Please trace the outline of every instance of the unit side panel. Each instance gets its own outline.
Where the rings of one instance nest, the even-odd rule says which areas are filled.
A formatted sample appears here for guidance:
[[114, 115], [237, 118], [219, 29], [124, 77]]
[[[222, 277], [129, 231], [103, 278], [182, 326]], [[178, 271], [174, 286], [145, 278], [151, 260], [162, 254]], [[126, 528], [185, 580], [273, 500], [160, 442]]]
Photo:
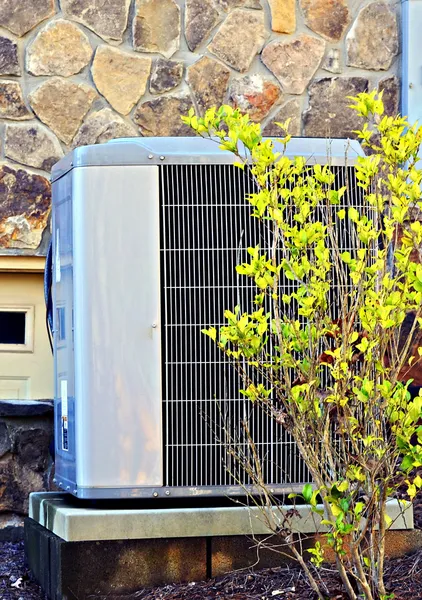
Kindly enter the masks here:
[[161, 361], [158, 167], [142, 166], [77, 168], [73, 170], [74, 249], [75, 357], [77, 409], [77, 483], [84, 488], [133, 488], [162, 485]]
[[75, 425], [74, 357], [73, 316], [73, 259], [72, 236], [72, 180], [70, 173], [53, 184], [53, 278], [52, 282], [53, 292], [53, 319], [55, 390], [55, 474], [65, 487], [74, 485], [76, 480]]

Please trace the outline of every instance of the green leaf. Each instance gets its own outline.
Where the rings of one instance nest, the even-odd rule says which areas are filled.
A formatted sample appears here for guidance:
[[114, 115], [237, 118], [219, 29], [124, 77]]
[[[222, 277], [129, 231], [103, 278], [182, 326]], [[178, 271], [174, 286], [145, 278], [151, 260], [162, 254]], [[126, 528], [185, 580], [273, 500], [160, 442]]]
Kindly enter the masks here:
[[313, 490], [312, 484], [306, 483], [302, 491], [302, 495], [305, 501], [308, 503], [311, 501]]

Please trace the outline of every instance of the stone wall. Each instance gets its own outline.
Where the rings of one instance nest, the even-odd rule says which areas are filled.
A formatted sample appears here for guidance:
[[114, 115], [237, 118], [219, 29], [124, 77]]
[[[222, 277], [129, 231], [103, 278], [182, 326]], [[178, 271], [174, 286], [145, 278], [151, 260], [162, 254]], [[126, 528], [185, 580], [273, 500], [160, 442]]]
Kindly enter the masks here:
[[51, 489], [53, 462], [50, 452], [53, 436], [53, 407], [51, 402], [21, 401], [0, 401], [0, 541], [21, 536], [23, 532], [23, 519], [28, 511], [29, 493], [37, 491], [43, 491]]
[[122, 136], [170, 136], [191, 135], [179, 118], [193, 105], [200, 114], [209, 106], [229, 102], [248, 112], [253, 119], [262, 122], [265, 134], [277, 134], [276, 122], [291, 117], [291, 132], [295, 135], [340, 137], [349, 135], [359, 124], [345, 97], [377, 86], [384, 89], [389, 111], [398, 111], [399, 2], [358, 0], [59, 0], [0, 0], [0, 116], [1, 120], [0, 211], [0, 254], [43, 254], [47, 243], [50, 202], [49, 170], [54, 162], [75, 146], [98, 143]]

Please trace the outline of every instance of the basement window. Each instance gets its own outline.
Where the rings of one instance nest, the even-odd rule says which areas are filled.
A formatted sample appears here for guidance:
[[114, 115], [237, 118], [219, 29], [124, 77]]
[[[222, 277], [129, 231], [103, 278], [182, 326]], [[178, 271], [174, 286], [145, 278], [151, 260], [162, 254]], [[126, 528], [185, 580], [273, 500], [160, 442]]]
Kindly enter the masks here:
[[10, 307], [0, 306], [0, 352], [33, 352], [34, 307], [22, 306], [18, 306]]

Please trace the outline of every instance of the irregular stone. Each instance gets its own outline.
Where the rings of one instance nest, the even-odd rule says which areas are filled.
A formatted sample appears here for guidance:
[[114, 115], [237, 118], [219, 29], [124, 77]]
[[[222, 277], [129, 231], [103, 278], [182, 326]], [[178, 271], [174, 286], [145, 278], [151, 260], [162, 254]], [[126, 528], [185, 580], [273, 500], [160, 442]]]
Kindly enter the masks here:
[[148, 52], [159, 53], [169, 59], [180, 47], [181, 22], [180, 9], [174, 0], [137, 0], [136, 5], [136, 15], [133, 24], [133, 46], [135, 50], [142, 52]]
[[135, 123], [140, 127], [141, 133], [145, 136], [193, 136], [194, 134], [190, 127], [184, 124], [181, 119], [181, 115], [187, 115], [190, 109], [194, 107], [190, 96], [164, 96], [141, 104], [137, 108], [134, 117]]
[[4, 164], [0, 168], [0, 248], [37, 249], [41, 241], [42, 235], [48, 223], [50, 211], [51, 191], [50, 184], [47, 178], [32, 173], [22, 168], [16, 169]]
[[235, 8], [245, 8], [258, 9], [262, 9], [262, 7], [259, 0], [216, 0], [218, 5], [220, 5], [222, 9], [226, 11], [226, 12]]
[[302, 34], [295, 39], [284, 42], [275, 41], [267, 45], [262, 52], [262, 60], [265, 65], [275, 76], [280, 82], [284, 92], [292, 94], [302, 94], [318, 68], [324, 55], [326, 43], [322, 40], [305, 34]]
[[145, 92], [151, 68], [151, 59], [142, 57], [108, 46], [99, 46], [96, 52], [91, 70], [94, 82], [98, 90], [108, 101], [114, 109], [123, 114], [127, 115]]
[[134, 127], [126, 122], [118, 115], [108, 108], [90, 114], [80, 128], [73, 141], [73, 147], [107, 142], [107, 141], [118, 138], [134, 137], [138, 135]]
[[267, 124], [263, 130], [263, 135], [270, 137], [280, 137], [282, 131], [276, 123], [284, 123], [287, 119], [291, 119], [288, 128], [288, 133], [293, 136], [297, 137], [301, 135], [301, 110], [300, 101], [297, 99], [291, 99], [279, 109], [275, 115]]
[[328, 52], [323, 62], [322, 67], [325, 70], [337, 74], [342, 72], [341, 59], [340, 54], [340, 50], [335, 48], [331, 48]]
[[54, 405], [53, 401], [41, 400], [42, 401], [31, 400], [27, 401], [17, 400], [0, 400], [0, 417], [33, 417], [45, 415], [53, 415], [54, 411]]
[[47, 468], [48, 454], [48, 450], [51, 436], [50, 431], [41, 427], [34, 426], [17, 429], [14, 438], [13, 453], [18, 455], [18, 459], [22, 466], [35, 471], [43, 471]]
[[60, 4], [64, 15], [68, 18], [81, 23], [93, 31], [102, 38], [108, 41], [113, 41], [122, 42], [122, 38], [127, 25], [129, 9], [131, 0], [61, 0]]
[[16, 457], [10, 454], [0, 459], [0, 512], [10, 512], [26, 514], [28, 510], [29, 493], [37, 491], [45, 491], [42, 474], [20, 464]]
[[258, 74], [253, 74], [233, 81], [230, 88], [230, 98], [235, 108], [239, 108], [243, 113], [247, 113], [252, 121], [261, 122], [281, 96], [281, 91], [279, 87], [270, 81], [264, 80], [262, 76]]
[[55, 135], [45, 127], [38, 123], [33, 123], [29, 124], [11, 124], [6, 126], [5, 145], [5, 156], [22, 164], [49, 171], [53, 165], [63, 156], [63, 151]]
[[388, 5], [384, 2], [374, 2], [361, 9], [346, 39], [347, 57], [347, 64], [354, 67], [373, 70], [385, 70], [389, 69], [395, 56], [397, 55], [399, 47], [398, 40], [398, 23], [393, 7]]
[[273, 31], [284, 33], [294, 33], [296, 29], [296, 0], [269, 0], [271, 15], [271, 27]]
[[33, 28], [39, 23], [55, 14], [55, 4], [54, 0], [0, 0], [0, 26], [7, 29], [18, 36], [22, 36]]
[[188, 68], [187, 73], [187, 81], [191, 88], [200, 112], [202, 114], [209, 108], [213, 106], [219, 106], [224, 103], [226, 95], [231, 71], [229, 68], [212, 58], [205, 56]]
[[205, 41], [209, 36], [212, 30], [217, 24], [221, 20], [219, 14], [214, 5], [213, 0], [186, 0], [185, 9], [185, 37], [189, 48], [192, 52]]
[[359, 77], [323, 78], [312, 83], [309, 88], [309, 108], [304, 114], [304, 120], [305, 136], [312, 137], [323, 137], [340, 138], [355, 137], [352, 131], [362, 127], [363, 122], [356, 112], [349, 107], [350, 103], [349, 96], [353, 96], [368, 90], [368, 79]]
[[301, 5], [305, 18], [305, 23], [309, 28], [329, 41], [338, 41], [342, 38], [344, 33], [350, 22], [350, 14], [347, 4], [345, 0], [300, 0]]
[[71, 22], [60, 19], [51, 22], [43, 29], [39, 33], [28, 49], [26, 62], [27, 70], [32, 74], [37, 76], [46, 75], [61, 75], [66, 77], [78, 73], [89, 63], [93, 52], [88, 37], [82, 32], [80, 28]]
[[42, 121], [52, 129], [61, 140], [67, 144], [71, 142], [83, 119], [97, 95], [95, 91], [88, 85], [83, 83], [76, 83], [56, 77], [46, 81], [33, 91], [29, 97], [31, 106], [41, 121]]
[[5, 423], [4, 422], [0, 422], [0, 458], [5, 455], [5, 454], [11, 450], [11, 441], [8, 433], [8, 429]]
[[395, 76], [391, 76], [381, 80], [378, 85], [378, 92], [383, 92], [383, 100], [385, 112], [386, 115], [395, 117], [399, 114], [400, 110], [400, 80]]
[[252, 61], [256, 54], [260, 52], [268, 36], [268, 33], [265, 27], [265, 17], [264, 13], [237, 9], [230, 13], [210, 44], [207, 48], [219, 58], [240, 72], [244, 72], [248, 70]]
[[0, 80], [0, 117], [8, 119], [23, 120], [32, 118], [32, 115], [25, 104], [20, 84], [16, 82], [7, 80]]
[[21, 71], [19, 63], [18, 54], [18, 50], [16, 42], [9, 38], [4, 36], [0, 36], [0, 75], [21, 75]]
[[183, 61], [173, 61], [160, 58], [156, 60], [151, 73], [149, 90], [153, 94], [160, 94], [171, 90], [178, 86], [181, 83], [183, 75]]

